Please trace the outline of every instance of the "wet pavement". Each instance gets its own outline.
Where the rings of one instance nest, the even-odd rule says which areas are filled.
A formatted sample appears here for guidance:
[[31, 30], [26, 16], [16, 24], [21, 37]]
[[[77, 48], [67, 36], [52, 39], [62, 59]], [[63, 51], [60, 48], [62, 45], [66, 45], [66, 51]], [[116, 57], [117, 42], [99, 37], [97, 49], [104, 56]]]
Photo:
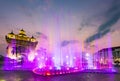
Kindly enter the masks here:
[[32, 73], [34, 72], [28, 71], [0, 71], [0, 81], [120, 81], [120, 74], [118, 73], [81, 73], [67, 74], [63, 75], [51, 76], [42, 76]]

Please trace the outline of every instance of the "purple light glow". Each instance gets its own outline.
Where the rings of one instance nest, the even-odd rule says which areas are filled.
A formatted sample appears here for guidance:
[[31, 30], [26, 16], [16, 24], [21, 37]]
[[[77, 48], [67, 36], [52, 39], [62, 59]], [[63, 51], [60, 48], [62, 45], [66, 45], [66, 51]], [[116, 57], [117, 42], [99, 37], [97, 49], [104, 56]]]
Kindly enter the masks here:
[[[76, 49], [71, 46], [69, 49], [59, 49], [55, 48], [53, 52], [53, 54], [51, 54], [47, 52], [45, 51], [47, 50], [32, 51], [34, 50], [32, 50], [26, 54], [25, 58], [22, 58], [25, 60], [19, 59], [15, 59], [15, 58], [11, 60], [7, 59], [4, 67], [6, 71], [7, 70], [25, 70], [30, 69], [28, 70], [33, 70], [34, 73], [41, 75], [47, 75], [45, 76], [56, 75], [70, 73], [83, 71], [86, 70], [95, 70], [96, 68], [96, 72], [98, 69], [108, 68], [108, 69], [112, 67], [111, 65], [112, 63], [111, 59], [110, 61], [111, 55], [111, 50], [108, 50], [109, 54], [110, 54], [108, 58], [105, 60], [109, 60], [106, 62], [108, 66], [101, 66], [100, 63], [103, 63], [104, 60], [97, 55], [98, 56], [93, 56], [93, 54], [87, 53], [82, 53], [82, 51], [81, 51], [78, 53], [76, 53]], [[114, 70], [108, 70], [112, 72]], [[23, 56], [19, 56], [17, 57], [21, 57]], [[99, 58], [101, 59], [98, 59]], [[23, 61], [25, 62], [22, 62]]]
[[[66, 55], [67, 54], [60, 54], [64, 57], [60, 57], [59, 60], [59, 62], [56, 57], [58, 56], [56, 55], [55, 57], [54, 54], [50, 56], [51, 55], [47, 55], [47, 53], [43, 54], [42, 54], [38, 52], [36, 53], [37, 52], [33, 53], [35, 52], [30, 52], [27, 57], [28, 57], [28, 60], [24, 63], [19, 65], [17, 60], [11, 60], [13, 61], [6, 60], [5, 70], [15, 70], [19, 68], [21, 71], [21, 69], [25, 70], [23, 69], [28, 69], [32, 70], [33, 68], [33, 72], [37, 74], [46, 76], [55, 75], [70, 73], [83, 71], [87, 69], [96, 69], [97, 72], [97, 69], [102, 69], [102, 68], [97, 66], [100, 65], [96, 63], [98, 62], [95, 63], [94, 64], [93, 56], [92, 54], [86, 53], [82, 54], [82, 53], [78, 55], [78, 54], [71, 53]], [[13, 64], [12, 67], [10, 67], [9, 62]], [[109, 66], [104, 67], [109, 69], [111, 67]], [[99, 62], [102, 62], [103, 61], [101, 57], [101, 60]], [[114, 70], [108, 70], [112, 72]], [[58, 62], [56, 62], [57, 60]], [[57, 64], [58, 63], [60, 64]]]

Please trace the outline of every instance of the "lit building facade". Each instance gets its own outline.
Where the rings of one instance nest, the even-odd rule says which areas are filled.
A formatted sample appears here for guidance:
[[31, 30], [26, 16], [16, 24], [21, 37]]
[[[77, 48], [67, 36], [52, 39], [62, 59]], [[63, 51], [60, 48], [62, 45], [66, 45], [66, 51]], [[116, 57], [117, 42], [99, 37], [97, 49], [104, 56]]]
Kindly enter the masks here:
[[100, 50], [96, 53], [94, 55], [94, 62], [100, 65], [105, 65], [109, 64], [110, 61], [112, 61], [112, 64], [117, 65], [115, 64], [119, 65], [120, 61], [120, 46], [116, 47], [106, 48]]
[[26, 32], [22, 29], [21, 29], [18, 34], [14, 34], [13, 32], [9, 33], [5, 36], [7, 44], [8, 44], [7, 49], [7, 57], [12, 58], [10, 59], [14, 59], [18, 61], [24, 60], [24, 61], [29, 59], [29, 56], [28, 58], [29, 54], [32, 54], [30, 53], [35, 54], [33, 53], [35, 50], [36, 46], [38, 42], [36, 39], [36, 37], [35, 39], [32, 35], [32, 37], [28, 37], [26, 34]]

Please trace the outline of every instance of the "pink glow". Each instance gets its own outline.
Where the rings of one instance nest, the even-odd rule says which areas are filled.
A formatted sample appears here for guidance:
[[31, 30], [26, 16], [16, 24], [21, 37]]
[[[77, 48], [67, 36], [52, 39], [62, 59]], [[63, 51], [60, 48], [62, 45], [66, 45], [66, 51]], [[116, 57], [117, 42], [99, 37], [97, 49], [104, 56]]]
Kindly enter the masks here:
[[28, 60], [32, 62], [33, 62], [33, 61], [35, 57], [35, 55], [32, 51], [28, 56]]
[[[92, 70], [94, 69], [98, 70], [96, 69], [103, 69], [103, 66], [100, 66], [100, 62], [104, 61], [100, 58], [98, 54], [95, 56], [93, 56], [93, 54], [82, 52], [82, 50], [79, 51], [77, 48], [81, 47], [79, 46], [77, 46], [71, 45], [66, 48], [63, 48], [65, 47], [58, 49], [59, 45], [55, 45], [55, 46], [52, 53], [49, 53], [46, 49], [42, 48], [37, 49], [36, 51], [30, 50], [30, 52], [26, 53], [28, 54], [24, 56], [24, 60], [23, 64], [21, 59], [19, 63], [19, 58], [17, 61], [16, 59], [11, 61], [7, 60], [6, 62], [5, 69], [14, 70], [18, 69], [18, 67], [20, 67], [19, 69], [28, 69], [33, 70], [33, 72], [40, 75], [44, 75], [46, 76], [62, 74], [77, 72], [85, 70], [92, 69]], [[112, 67], [111, 64], [111, 62], [113, 61], [109, 60], [111, 57], [111, 49], [108, 50], [108, 51], [110, 55], [109, 54], [108, 59], [107, 65], [109, 65], [104, 68], [108, 68], [108, 69]], [[12, 67], [10, 67], [9, 63], [12, 62]], [[57, 38], [56, 41], [59, 41]], [[20, 63], [22, 64], [19, 64]]]
[[[55, 75], [70, 73], [76, 72], [83, 71], [86, 69], [100, 69], [99, 64], [92, 62], [94, 61], [93, 59], [93, 55], [88, 53], [78, 53], [76, 54], [71, 52], [68, 54], [62, 54], [61, 53], [62, 57], [54, 56], [54, 54], [52, 55], [51, 56], [46, 53], [41, 52], [37, 52], [37, 53], [32, 52], [28, 54], [28, 59], [26, 63], [25, 62], [23, 66], [19, 66], [23, 69], [26, 68], [26, 65], [28, 69], [29, 68], [33, 69], [33, 72], [37, 74], [46, 76]], [[15, 63], [17, 64], [13, 64], [16, 66], [12, 66], [15, 68], [11, 68], [11, 70], [17, 69], [15, 67], [18, 67], [17, 62]], [[105, 68], [110, 68], [110, 66], [109, 66]], [[59, 58], [59, 61], [56, 59]], [[10, 70], [10, 68], [8, 69]], [[56, 62], [57, 61], [59, 62]], [[57, 64], [58, 63], [60, 64]]]

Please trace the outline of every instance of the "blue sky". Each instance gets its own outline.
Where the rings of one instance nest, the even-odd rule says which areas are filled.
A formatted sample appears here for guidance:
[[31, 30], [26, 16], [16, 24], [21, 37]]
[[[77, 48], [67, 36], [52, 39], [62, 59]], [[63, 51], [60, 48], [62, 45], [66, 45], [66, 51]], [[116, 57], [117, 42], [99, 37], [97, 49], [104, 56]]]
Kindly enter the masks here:
[[[13, 30], [16, 33], [18, 33], [19, 29], [23, 29], [22, 28], [26, 31], [29, 36], [35, 36], [39, 42], [38, 48], [40, 47], [49, 48], [49, 51], [52, 52], [54, 48], [60, 49], [61, 48], [66, 48], [66, 50], [69, 46], [73, 45], [73, 47], [77, 45], [79, 47], [84, 51], [90, 51], [94, 52], [105, 47], [114, 46], [119, 46], [120, 44], [119, 40], [120, 40], [119, 34], [120, 30], [120, 2], [119, 0], [0, 0], [0, 29], [1, 27], [0, 34], [1, 41], [0, 44], [0, 50], [1, 54], [5, 53], [5, 49], [7, 45], [5, 41], [5, 35]], [[42, 34], [43, 38], [39, 38], [41, 37]]]

